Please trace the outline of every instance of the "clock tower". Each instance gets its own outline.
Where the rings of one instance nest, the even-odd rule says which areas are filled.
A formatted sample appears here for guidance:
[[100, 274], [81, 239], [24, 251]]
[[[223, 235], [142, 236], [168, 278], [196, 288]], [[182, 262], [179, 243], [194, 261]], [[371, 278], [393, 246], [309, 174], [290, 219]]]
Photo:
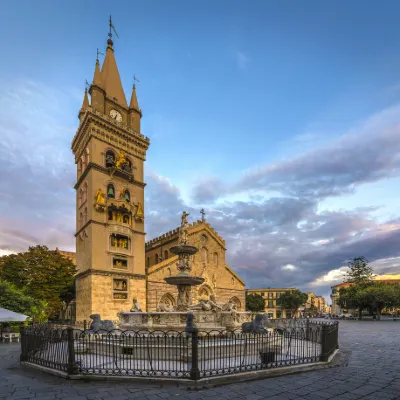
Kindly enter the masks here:
[[134, 84], [129, 105], [127, 103], [114, 55], [113, 43], [111, 37], [107, 42], [106, 54], [101, 70], [99, 60], [96, 60], [94, 76], [89, 90], [85, 90], [83, 103], [78, 115], [80, 123], [72, 142], [72, 149], [77, 167], [76, 196], [76, 262], [78, 271], [76, 277], [76, 320], [81, 321], [88, 318], [92, 314], [100, 314], [103, 319], [116, 320], [118, 311], [129, 311], [134, 297], [138, 300], [142, 308], [146, 310], [145, 240], [144, 223], [144, 163], [150, 140], [140, 132], [141, 111], [138, 104]]

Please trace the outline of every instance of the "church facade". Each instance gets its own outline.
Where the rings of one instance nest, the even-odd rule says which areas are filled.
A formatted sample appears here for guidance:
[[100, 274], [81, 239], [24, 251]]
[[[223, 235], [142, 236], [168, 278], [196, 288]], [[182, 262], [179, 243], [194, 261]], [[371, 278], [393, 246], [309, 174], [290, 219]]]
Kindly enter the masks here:
[[[160, 303], [175, 303], [177, 291], [163, 281], [163, 277], [177, 274], [175, 266], [178, 257], [169, 254], [169, 248], [177, 243], [178, 231], [174, 230], [145, 243], [144, 174], [144, 164], [150, 140], [142, 134], [140, 125], [142, 114], [137, 101], [135, 84], [133, 88], [129, 105], [126, 100], [114, 54], [112, 38], [107, 41], [106, 53], [102, 68], [97, 58], [93, 79], [89, 90], [85, 90], [83, 103], [78, 115], [80, 123], [71, 144], [77, 168], [76, 193], [76, 320], [89, 319], [90, 314], [100, 314], [103, 319], [115, 320], [119, 311], [127, 311], [131, 308], [133, 299], [137, 299], [143, 311], [155, 311]], [[193, 257], [194, 272], [206, 278], [204, 284], [195, 289], [194, 300], [214, 294], [221, 303], [232, 299], [240, 310], [244, 310], [244, 283], [237, 274], [225, 264], [225, 241], [203, 220], [190, 225], [189, 242], [199, 247], [200, 252]]]

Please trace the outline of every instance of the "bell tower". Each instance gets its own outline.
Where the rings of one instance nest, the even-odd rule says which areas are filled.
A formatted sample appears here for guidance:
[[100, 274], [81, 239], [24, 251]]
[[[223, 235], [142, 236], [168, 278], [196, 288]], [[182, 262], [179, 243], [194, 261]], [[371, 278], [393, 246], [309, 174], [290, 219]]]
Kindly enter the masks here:
[[104, 61], [101, 68], [97, 58], [93, 79], [89, 90], [85, 90], [83, 103], [78, 115], [80, 123], [72, 142], [72, 149], [77, 167], [76, 196], [76, 261], [78, 271], [76, 277], [76, 319], [80, 321], [86, 319], [92, 314], [97, 313], [104, 319], [116, 320], [118, 311], [126, 311], [131, 309], [133, 298], [137, 298], [142, 308], [146, 309], [145, 243], [144, 220], [144, 163], [150, 142], [140, 131], [140, 122], [142, 115], [138, 102], [134, 84], [129, 106], [128, 106], [114, 55], [113, 43], [110, 32]]

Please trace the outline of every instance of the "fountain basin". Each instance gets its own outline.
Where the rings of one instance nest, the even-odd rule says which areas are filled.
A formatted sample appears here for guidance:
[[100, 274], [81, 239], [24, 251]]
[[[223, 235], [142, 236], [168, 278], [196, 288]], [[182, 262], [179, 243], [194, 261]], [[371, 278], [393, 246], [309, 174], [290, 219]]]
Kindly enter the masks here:
[[195, 246], [185, 244], [183, 245], [177, 245], [170, 248], [170, 252], [176, 255], [183, 254], [191, 255], [195, 254], [198, 250], [199, 249]]
[[179, 274], [175, 276], [165, 277], [164, 279], [168, 284], [175, 285], [185, 285], [194, 286], [202, 284], [204, 282], [205, 278], [197, 276], [185, 275], [179, 275]]

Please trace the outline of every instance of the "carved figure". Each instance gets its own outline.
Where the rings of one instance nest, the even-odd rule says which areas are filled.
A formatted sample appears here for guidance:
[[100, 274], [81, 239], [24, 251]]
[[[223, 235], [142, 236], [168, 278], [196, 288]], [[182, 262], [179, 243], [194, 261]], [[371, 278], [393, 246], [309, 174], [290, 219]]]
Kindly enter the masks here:
[[119, 158], [117, 162], [115, 163], [116, 167], [122, 169], [123, 166], [128, 163], [128, 162], [125, 156], [125, 153], [121, 150], [119, 154]]
[[233, 300], [229, 299], [227, 303], [225, 303], [222, 307], [222, 311], [236, 311], [236, 304], [231, 301]]
[[194, 322], [194, 317], [193, 313], [189, 312], [187, 314], [186, 322], [186, 326], [185, 330], [188, 335], [195, 331], [197, 331], [197, 328]]
[[222, 310], [222, 306], [217, 303], [214, 295], [211, 295], [210, 298], [209, 302], [211, 306], [213, 311], [220, 310]]
[[173, 305], [165, 303], [160, 303], [157, 308], [157, 312], [171, 312], [175, 311]]
[[189, 214], [191, 213], [186, 213], [186, 211], [183, 211], [181, 218], [181, 226], [182, 228], [187, 226], [188, 225], [187, 216], [191, 215]]
[[200, 300], [197, 304], [190, 306], [189, 307], [190, 310], [194, 310], [211, 311], [213, 306], [206, 301]]
[[212, 279], [213, 287], [216, 288], [217, 284], [216, 274], [214, 272]]
[[137, 208], [135, 216], [136, 221], [137, 220], [142, 220], [144, 217], [144, 212], [142, 204], [139, 201], [137, 204]]
[[257, 314], [252, 322], [246, 322], [242, 324], [242, 332], [245, 333], [258, 333], [256, 334], [264, 333], [268, 333], [268, 332], [264, 327], [264, 314]]
[[104, 192], [100, 189], [98, 189], [96, 193], [96, 202], [100, 204], [105, 204], [105, 196]]
[[131, 310], [130, 308], [130, 312], [142, 312], [142, 311], [138, 302], [136, 298], [133, 298], [133, 304]]
[[111, 320], [101, 320], [101, 318], [100, 314], [93, 314], [89, 316], [93, 321], [90, 326], [89, 330], [96, 332], [101, 330], [110, 331], [116, 328]]

